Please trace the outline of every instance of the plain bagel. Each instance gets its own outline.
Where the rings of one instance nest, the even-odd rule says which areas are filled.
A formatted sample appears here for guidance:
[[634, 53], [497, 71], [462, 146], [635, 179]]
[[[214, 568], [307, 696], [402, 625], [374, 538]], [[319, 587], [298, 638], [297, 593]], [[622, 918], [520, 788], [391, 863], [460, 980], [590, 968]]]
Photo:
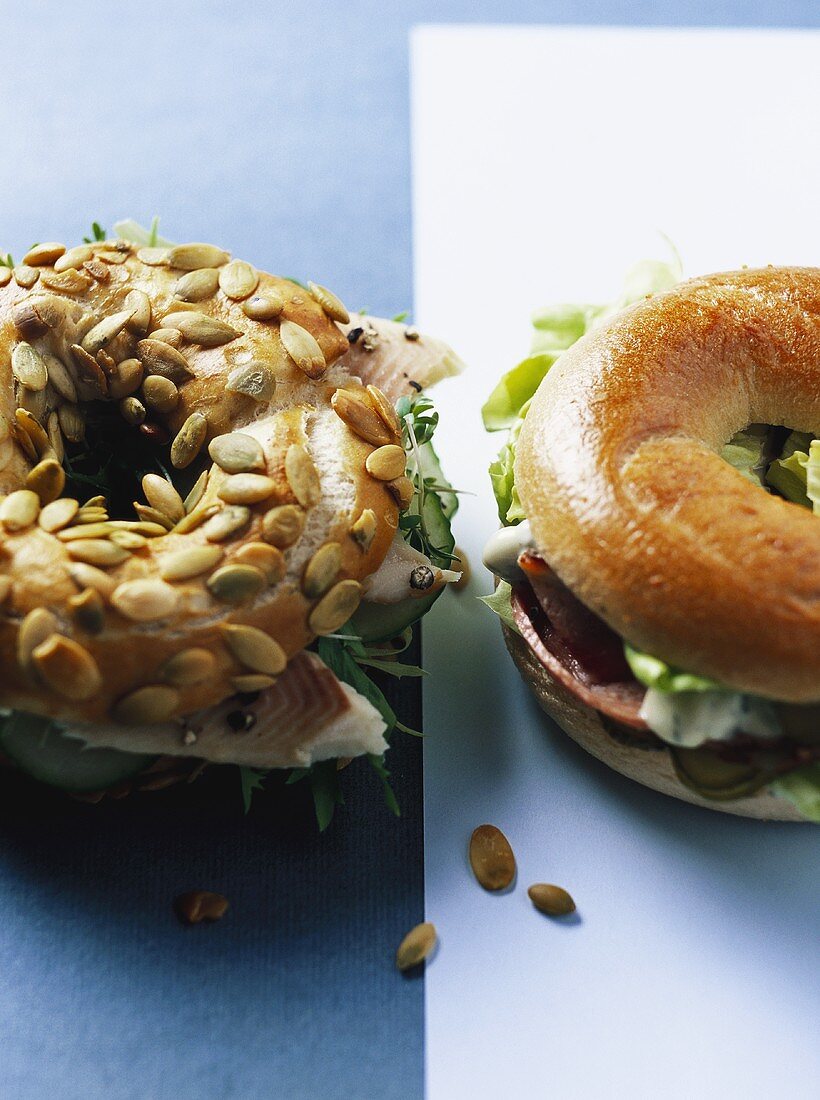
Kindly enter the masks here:
[[[118, 239], [67, 250], [59, 245], [39, 245], [14, 272], [0, 267], [0, 656], [4, 669], [3, 705], [87, 723], [156, 723], [217, 703], [238, 691], [259, 691], [272, 684], [294, 654], [347, 620], [362, 596], [362, 581], [376, 571], [391, 545], [408, 492], [398, 422], [391, 403], [374, 387], [365, 388], [337, 361], [350, 346], [337, 324], [348, 321], [343, 305], [325, 288], [274, 278], [206, 243], [145, 250]], [[132, 518], [110, 517], [103, 497], [82, 501], [64, 497], [63, 448], [81, 439], [88, 402], [114, 402], [123, 416], [122, 432], [169, 434], [171, 463], [180, 471], [204, 467], [188, 493], [156, 474], [142, 480], [146, 498]]]
[[716, 679], [734, 689], [787, 702], [806, 703], [820, 700], [820, 521], [805, 509], [758, 490], [720, 457], [720, 450], [733, 434], [751, 423], [768, 423], [820, 435], [820, 269], [774, 267], [701, 277], [636, 305], [586, 336], [561, 356], [535, 395], [521, 433], [516, 460], [516, 483], [540, 553], [576, 596], [630, 643], [677, 666]]

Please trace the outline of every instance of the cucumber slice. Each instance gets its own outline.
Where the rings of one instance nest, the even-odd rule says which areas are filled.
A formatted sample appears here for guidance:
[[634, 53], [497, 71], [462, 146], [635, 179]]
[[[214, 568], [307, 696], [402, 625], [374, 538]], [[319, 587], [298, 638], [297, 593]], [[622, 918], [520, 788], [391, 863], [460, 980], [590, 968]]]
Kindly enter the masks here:
[[154, 760], [154, 756], [124, 752], [106, 748], [87, 748], [81, 741], [65, 736], [55, 722], [47, 718], [15, 710], [7, 720], [0, 734], [0, 746], [20, 768], [35, 779], [54, 787], [73, 792], [90, 792], [104, 789], [138, 773]]
[[[419, 448], [421, 473], [425, 480], [433, 478], [435, 485], [446, 486], [450, 485], [441, 467], [440, 461], [431, 441], [428, 441]], [[445, 516], [449, 521], [458, 509], [458, 498], [456, 494], [451, 492], [442, 492], [440, 502]]]
[[351, 630], [366, 644], [384, 641], [397, 636], [423, 616], [443, 592], [443, 588], [429, 595], [418, 598], [409, 598], [394, 604], [379, 604], [363, 602], [350, 621]]

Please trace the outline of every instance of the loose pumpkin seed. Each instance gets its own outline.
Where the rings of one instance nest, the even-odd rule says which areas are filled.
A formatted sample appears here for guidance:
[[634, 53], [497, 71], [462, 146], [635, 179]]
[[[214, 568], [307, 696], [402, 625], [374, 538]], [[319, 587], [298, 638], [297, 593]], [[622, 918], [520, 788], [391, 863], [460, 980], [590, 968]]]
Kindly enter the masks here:
[[321, 497], [321, 486], [318, 472], [312, 459], [304, 446], [300, 444], [291, 444], [287, 450], [285, 460], [285, 471], [288, 482], [293, 493], [297, 500], [304, 508], [308, 508], [318, 503]]
[[349, 313], [339, 298], [328, 289], [318, 284], [308, 281], [308, 287], [313, 297], [331, 319], [346, 324], [350, 321]]
[[377, 480], [386, 481], [391, 481], [404, 475], [406, 463], [406, 457], [403, 448], [395, 444], [388, 444], [373, 451], [367, 456], [365, 467], [368, 473]]
[[219, 286], [228, 298], [238, 301], [247, 298], [256, 290], [259, 282], [259, 275], [252, 265], [240, 260], [233, 260], [220, 270], [218, 277]]
[[169, 379], [160, 375], [150, 375], [143, 381], [142, 392], [143, 401], [146, 405], [162, 415], [167, 415], [175, 409], [179, 400], [179, 391], [176, 385]]
[[235, 562], [254, 566], [264, 574], [269, 585], [277, 583], [283, 579], [286, 571], [286, 564], [284, 556], [280, 550], [274, 546], [261, 542], [250, 542], [239, 548], [233, 558]]
[[336, 390], [330, 402], [335, 412], [354, 433], [373, 446], [382, 446], [395, 442], [395, 435], [372, 406], [356, 393], [350, 390], [341, 388]]
[[66, 249], [63, 244], [54, 242], [49, 242], [36, 245], [31, 248], [24, 258], [24, 264], [32, 266], [49, 266], [54, 264], [59, 258], [65, 254]]
[[178, 469], [185, 468], [192, 463], [199, 453], [207, 437], [208, 424], [204, 415], [199, 412], [194, 412], [185, 421], [171, 445], [171, 461], [173, 466]]
[[65, 485], [65, 473], [59, 461], [55, 459], [46, 459], [35, 465], [26, 477], [25, 486], [36, 493], [41, 505], [47, 505], [60, 497]]
[[401, 440], [402, 430], [401, 423], [393, 405], [383, 392], [377, 387], [373, 385], [367, 385], [367, 391], [372, 405], [387, 427], [395, 436], [396, 441]]
[[[16, 421], [11, 425], [11, 429], [14, 440], [23, 452], [26, 458], [33, 463], [36, 463], [39, 457], [37, 450], [28, 433]], [[28, 410], [17, 410], [25, 412]]]
[[206, 489], [209, 474], [209, 470], [204, 470], [199, 476], [184, 501], [184, 508], [187, 515], [191, 514], [202, 498]]
[[266, 365], [254, 362], [231, 370], [227, 376], [225, 387], [228, 392], [239, 393], [259, 403], [266, 403], [272, 400], [275, 391], [276, 381], [272, 372]]
[[303, 530], [305, 521], [305, 514], [303, 510], [295, 505], [282, 505], [270, 509], [265, 515], [263, 521], [263, 536], [266, 541], [276, 547], [282, 549], [288, 548], [299, 539]]
[[77, 402], [76, 386], [70, 372], [60, 359], [49, 353], [44, 353], [42, 357], [46, 365], [48, 381], [60, 396], [68, 402]]
[[36, 339], [46, 334], [50, 327], [33, 302], [27, 301], [18, 303], [13, 309], [12, 316], [15, 327], [26, 340]]
[[127, 254], [108, 248], [104, 248], [95, 250], [95, 257], [104, 263], [116, 266], [123, 264], [127, 258]]
[[485, 824], [474, 829], [469, 846], [469, 858], [472, 869], [478, 882], [485, 890], [494, 891], [505, 889], [513, 882], [516, 871], [516, 863], [512, 849], [505, 835], [496, 826]]
[[112, 400], [120, 400], [125, 397], [132, 396], [138, 391], [143, 380], [143, 366], [139, 359], [129, 358], [116, 364], [109, 378], [109, 395]]
[[386, 487], [397, 502], [401, 511], [407, 510], [412, 502], [415, 494], [415, 488], [412, 480], [405, 476], [402, 476], [387, 483]]
[[204, 268], [219, 268], [226, 264], [230, 258], [229, 254], [213, 245], [205, 243], [194, 242], [175, 246], [169, 249], [167, 255], [167, 262], [170, 267], [186, 271], [192, 271]]
[[73, 620], [77, 628], [86, 633], [93, 635], [99, 634], [103, 630], [105, 623], [105, 607], [101, 595], [93, 588], [89, 587], [76, 595], [72, 595], [67, 602], [71, 612]]
[[109, 344], [126, 326], [133, 316], [127, 309], [108, 316], [92, 327], [82, 340], [82, 348], [91, 355], [95, 355]]
[[189, 272], [181, 277], [177, 282], [174, 289], [175, 297], [184, 302], [195, 303], [212, 298], [216, 293], [220, 280], [220, 272], [214, 268], [201, 268]]
[[137, 689], [122, 697], [113, 707], [112, 715], [116, 721], [126, 725], [133, 725], [157, 723], [164, 721], [171, 717], [180, 703], [180, 694], [175, 688], [165, 684], [152, 684]]
[[206, 522], [203, 531], [208, 542], [222, 542], [236, 535], [249, 524], [251, 517], [250, 509], [243, 506], [230, 506], [224, 508]]
[[421, 964], [431, 953], [437, 944], [437, 933], [434, 925], [428, 921], [415, 926], [404, 938], [396, 952], [396, 967], [403, 972]]
[[174, 910], [181, 923], [188, 925], [194, 925], [204, 922], [210, 923], [220, 920], [228, 910], [229, 904], [228, 899], [217, 893], [201, 890], [195, 890], [179, 895], [174, 901]]
[[40, 509], [40, 500], [36, 493], [29, 489], [21, 489], [11, 492], [0, 505], [0, 520], [8, 531], [17, 532], [28, 528], [37, 520]]
[[149, 339], [160, 341], [169, 345], [175, 348], [179, 348], [182, 343], [182, 334], [178, 329], [169, 327], [160, 327], [149, 333]]
[[174, 532], [180, 534], [185, 534], [196, 529], [213, 516], [220, 512], [223, 506], [220, 502], [217, 502], [207, 505], [203, 503], [201, 506], [196, 506], [180, 521], [173, 528]]
[[224, 554], [220, 546], [208, 545], [190, 547], [171, 553], [162, 558], [160, 562], [160, 575], [165, 581], [172, 582], [187, 580], [212, 570]]
[[0, 288], [6, 287], [11, 280], [12, 276], [11, 270], [7, 267], [3, 266], [0, 269]]
[[103, 599], [108, 599], [116, 586], [116, 582], [109, 576], [91, 564], [79, 562], [72, 562], [67, 565], [68, 574], [80, 590], [90, 587], [99, 593]]
[[134, 502], [133, 506], [139, 519], [147, 523], [152, 523], [161, 526], [165, 532], [169, 531], [173, 528], [174, 524], [165, 514], [150, 506], [143, 505], [139, 502]]
[[235, 691], [239, 693], [251, 693], [263, 691], [273, 686], [276, 682], [275, 678], [261, 674], [246, 674], [232, 677], [231, 682]]
[[138, 426], [146, 421], [147, 411], [143, 403], [137, 398], [133, 396], [129, 396], [122, 399], [119, 403], [119, 410], [124, 420], [131, 426]]
[[341, 547], [337, 542], [328, 542], [318, 549], [306, 564], [302, 579], [302, 591], [309, 598], [319, 598], [336, 580], [341, 567], [342, 556]]
[[15, 413], [15, 419], [17, 424], [30, 439], [39, 457], [45, 454], [50, 446], [48, 436], [35, 416], [25, 409], [19, 407]]
[[248, 318], [260, 322], [272, 320], [280, 315], [285, 306], [284, 298], [276, 290], [267, 289], [263, 295], [253, 295], [242, 303], [242, 311]]
[[126, 327], [134, 334], [141, 337], [147, 333], [150, 327], [152, 318], [152, 308], [150, 299], [144, 291], [135, 288], [126, 295], [123, 305], [126, 311], [130, 311], [131, 315]]
[[239, 338], [243, 334], [230, 325], [218, 319], [202, 313], [191, 312], [174, 315], [173, 327], [178, 329], [187, 340], [200, 346], [210, 348], [222, 346]]
[[141, 550], [149, 543], [147, 538], [133, 531], [115, 529], [111, 531], [108, 537], [112, 543], [125, 549], [131, 551]]
[[29, 289], [34, 286], [41, 274], [37, 268], [27, 265], [21, 265], [13, 269], [13, 276], [18, 286], [23, 289]]
[[280, 337], [283, 345], [288, 354], [300, 370], [310, 378], [315, 379], [321, 378], [326, 371], [327, 365], [324, 355], [318, 343], [310, 332], [294, 322], [286, 320], [281, 322], [280, 331]]
[[575, 911], [576, 907], [574, 900], [568, 892], [561, 887], [551, 884], [534, 884], [528, 888], [528, 895], [537, 909], [546, 914], [553, 916], [560, 916], [569, 914]]
[[184, 504], [178, 492], [168, 480], [150, 472], [144, 476], [142, 480], [143, 491], [150, 505], [165, 515], [174, 523], [178, 522], [185, 514]]
[[192, 647], [183, 650], [166, 660], [160, 669], [159, 675], [162, 680], [170, 684], [180, 687], [193, 686], [212, 678], [216, 672], [216, 660], [212, 653], [204, 648]]
[[77, 269], [86, 261], [93, 257], [93, 248], [89, 245], [79, 245], [71, 248], [66, 251], [57, 258], [53, 265], [56, 272], [60, 273], [73, 269]]
[[169, 617], [177, 608], [179, 601], [179, 592], [163, 581], [152, 578], [142, 578], [121, 583], [111, 595], [111, 604], [125, 617], [136, 622], [150, 622]]
[[270, 497], [276, 491], [276, 482], [267, 476], [253, 473], [238, 473], [227, 476], [217, 492], [219, 498], [230, 504], [256, 504]]
[[120, 564], [130, 557], [129, 552], [107, 540], [99, 539], [78, 539], [65, 543], [66, 551], [73, 560], [93, 565], [108, 567]]
[[374, 539], [377, 527], [376, 516], [373, 510], [368, 508], [363, 510], [356, 522], [351, 526], [350, 535], [365, 554], [370, 548]]
[[287, 666], [287, 656], [284, 650], [276, 640], [258, 628], [241, 624], [223, 624], [221, 628], [223, 637], [228, 648], [237, 661], [248, 669], [271, 676], [278, 676]]
[[50, 444], [53, 450], [58, 462], [63, 463], [65, 456], [65, 450], [63, 437], [59, 425], [59, 420], [56, 411], [52, 411], [48, 417], [46, 429]]
[[64, 698], [76, 701], [86, 700], [97, 694], [102, 685], [102, 678], [95, 659], [85, 648], [75, 641], [57, 634], [53, 634], [33, 650], [31, 660], [38, 675], [45, 684]]
[[213, 438], [209, 443], [208, 452], [213, 461], [228, 473], [242, 473], [265, 468], [264, 453], [258, 440], [251, 436], [240, 432], [231, 432]]
[[110, 279], [110, 271], [107, 266], [96, 258], [83, 262], [83, 270], [93, 277], [97, 282], [107, 283]]
[[322, 597], [309, 614], [308, 621], [311, 631], [318, 635], [325, 635], [334, 632], [348, 620], [357, 608], [361, 600], [362, 586], [355, 580], [347, 579], [337, 583]]
[[42, 285], [52, 290], [73, 295], [85, 293], [94, 282], [86, 273], [71, 268], [61, 272], [44, 271], [41, 275], [41, 281]]
[[137, 353], [147, 374], [158, 375], [168, 378], [178, 386], [195, 376], [184, 356], [176, 349], [162, 341], [146, 338], [137, 343]]
[[14, 347], [12, 354], [11, 363], [13, 375], [21, 384], [34, 391], [44, 390], [48, 382], [48, 372], [46, 363], [41, 355], [29, 343], [21, 342]]
[[71, 348], [72, 357], [76, 367], [78, 381], [89, 389], [94, 397], [105, 397], [108, 392], [108, 385], [106, 377], [96, 359], [88, 353], [78, 344], [73, 344]]
[[169, 262], [169, 249], [162, 247], [146, 247], [138, 250], [136, 254], [138, 259], [145, 265], [154, 267], [159, 266], [166, 266]]
[[16, 649], [18, 662], [23, 669], [28, 667], [33, 651], [44, 642], [58, 630], [58, 622], [53, 613], [44, 608], [35, 608], [26, 615], [21, 623], [18, 631]]
[[45, 506], [40, 513], [38, 520], [40, 528], [50, 533], [54, 533], [68, 526], [76, 515], [79, 509], [79, 504], [77, 500], [70, 498], [62, 498], [53, 501]]
[[247, 603], [256, 598], [267, 585], [266, 577], [261, 571], [250, 565], [230, 564], [221, 567], [209, 577], [206, 586], [214, 597], [222, 602], [238, 605]]
[[66, 404], [60, 406], [57, 410], [60, 427], [66, 439], [71, 442], [81, 442], [85, 433], [85, 424], [83, 416], [77, 404]]
[[60, 541], [69, 542], [80, 539], [91, 539], [108, 538], [109, 534], [116, 529], [102, 518], [99, 522], [83, 523], [64, 528], [57, 533], [57, 537]]

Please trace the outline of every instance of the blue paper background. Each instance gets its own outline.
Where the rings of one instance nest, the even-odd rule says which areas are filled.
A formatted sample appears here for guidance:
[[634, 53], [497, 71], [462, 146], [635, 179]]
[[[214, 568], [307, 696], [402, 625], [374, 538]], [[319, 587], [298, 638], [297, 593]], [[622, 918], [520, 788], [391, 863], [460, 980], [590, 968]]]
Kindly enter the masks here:
[[[354, 769], [346, 776], [348, 804], [329, 834], [317, 839], [296, 802], [243, 820], [235, 792], [217, 779], [184, 794], [158, 794], [152, 803], [66, 808], [5, 780], [0, 821], [0, 1095], [12, 1097], [419, 1097], [422, 1090], [422, 982], [400, 979], [390, 962], [398, 937], [422, 915], [420, 747], [405, 742], [393, 759], [404, 816], [398, 823], [387, 815], [372, 777]], [[159, 211], [167, 233], [190, 239], [215, 239], [259, 265], [329, 284], [352, 305], [392, 313], [411, 304], [407, 33], [412, 23], [444, 20], [815, 25], [816, 0], [793, 0], [774, 9], [761, 2], [490, 2], [281, 4], [248, 2], [0, 3], [0, 135], [0, 245], [19, 255], [34, 239], [79, 239], [93, 217], [107, 224], [125, 213], [144, 220]], [[172, 895], [193, 885], [222, 890], [232, 899], [231, 913], [220, 925], [182, 931], [169, 912]]]

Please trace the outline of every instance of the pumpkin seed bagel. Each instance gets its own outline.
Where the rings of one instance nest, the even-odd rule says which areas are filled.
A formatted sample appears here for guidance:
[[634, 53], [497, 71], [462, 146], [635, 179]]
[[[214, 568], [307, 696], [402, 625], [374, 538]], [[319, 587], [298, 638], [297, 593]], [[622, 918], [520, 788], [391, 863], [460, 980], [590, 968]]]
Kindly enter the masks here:
[[[0, 591], [1, 702], [5, 707], [87, 723], [138, 725], [163, 722], [221, 702], [235, 693], [267, 689], [313, 639], [337, 630], [358, 607], [366, 579], [376, 572], [393, 542], [407, 494], [400, 426], [391, 401], [350, 373], [340, 359], [350, 346], [341, 329], [348, 312], [330, 292], [266, 274], [206, 243], [147, 249], [119, 239], [72, 247], [37, 245], [14, 271], [0, 267]], [[104, 497], [65, 497], [64, 453], [83, 438], [85, 419], [102, 404], [121, 415], [122, 432], [169, 442], [173, 478], [146, 474], [134, 516], [110, 515]]]
[[681, 282], [680, 265], [648, 262], [628, 273], [623, 294], [611, 305], [555, 305], [535, 314], [533, 352], [504, 376], [483, 408], [489, 430], [510, 429], [491, 472], [502, 525], [485, 547], [485, 562], [501, 582], [489, 602], [502, 618], [507, 648], [544, 709], [584, 748], [624, 775], [677, 798], [733, 813], [769, 819], [820, 821], [820, 269], [777, 267], [721, 273]]
[[560, 358], [535, 395], [522, 430], [516, 460], [516, 482], [539, 551], [574, 594], [631, 645], [737, 690], [793, 704], [820, 701], [820, 522], [807, 510], [758, 489], [719, 456], [731, 436], [753, 423], [783, 425], [820, 435], [820, 269], [769, 268], [726, 273], [692, 280], [634, 306], [580, 340]]

